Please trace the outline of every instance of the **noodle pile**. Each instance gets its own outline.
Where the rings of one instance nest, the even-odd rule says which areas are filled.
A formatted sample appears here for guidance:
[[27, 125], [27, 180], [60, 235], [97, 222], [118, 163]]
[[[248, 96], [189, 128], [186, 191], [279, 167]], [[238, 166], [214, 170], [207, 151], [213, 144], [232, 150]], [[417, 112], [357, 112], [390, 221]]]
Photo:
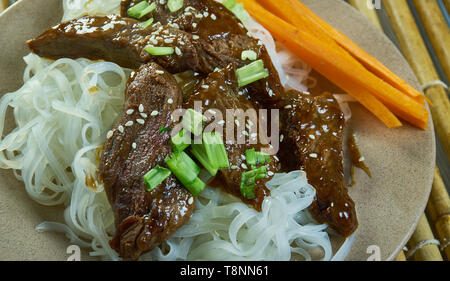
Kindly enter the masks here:
[[[27, 65], [24, 75], [24, 85], [18, 91], [4, 95], [0, 101], [0, 136], [4, 133], [5, 116], [9, 108], [13, 109], [16, 128], [0, 141], [0, 168], [13, 169], [16, 177], [23, 182], [29, 195], [40, 204], [49, 206], [64, 204], [66, 208], [64, 214], [65, 224], [50, 222], [45, 222], [36, 227], [39, 231], [61, 231], [74, 243], [90, 249], [90, 255], [110, 260], [119, 260], [117, 253], [111, 249], [108, 243], [115, 231], [113, 213], [97, 175], [98, 153], [106, 139], [106, 134], [123, 111], [124, 93], [130, 71], [110, 62], [95, 62], [84, 59], [62, 59], [52, 61], [30, 54], [23, 58]], [[307, 210], [315, 196], [315, 189], [307, 183], [305, 172], [296, 171], [286, 174], [277, 174], [267, 185], [272, 194], [264, 200], [262, 212], [257, 212], [230, 195], [209, 187], [198, 197], [196, 210], [187, 223], [160, 247], [145, 255], [140, 259], [155, 260], [289, 260], [293, 258], [328, 260], [332, 258], [332, 249], [325, 225], [319, 225], [312, 220]], [[287, 87], [306, 92], [310, 68], [281, 46], [277, 46], [269, 32], [253, 20], [249, 20], [246, 27], [265, 44], [283, 83]], [[64, 0], [64, 21], [88, 14], [106, 14], [118, 12], [120, 0]]]

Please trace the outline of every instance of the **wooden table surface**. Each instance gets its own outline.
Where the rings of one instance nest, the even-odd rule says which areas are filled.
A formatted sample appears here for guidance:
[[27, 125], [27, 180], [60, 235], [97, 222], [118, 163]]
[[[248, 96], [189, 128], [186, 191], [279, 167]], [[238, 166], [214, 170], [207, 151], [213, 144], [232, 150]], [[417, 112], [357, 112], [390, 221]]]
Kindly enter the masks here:
[[[422, 217], [416, 230], [407, 244], [396, 260], [435, 261], [450, 260], [450, 201], [448, 190], [450, 183], [450, 105], [447, 86], [450, 78], [450, 0], [347, 0], [347, 2], [358, 10], [393, 41], [405, 56], [424, 88], [424, 92], [434, 105], [431, 109], [437, 136], [437, 163], [434, 183], [426, 211]], [[0, 0], [0, 12], [6, 8], [16, 0]], [[379, 10], [376, 6], [367, 3], [381, 4]]]

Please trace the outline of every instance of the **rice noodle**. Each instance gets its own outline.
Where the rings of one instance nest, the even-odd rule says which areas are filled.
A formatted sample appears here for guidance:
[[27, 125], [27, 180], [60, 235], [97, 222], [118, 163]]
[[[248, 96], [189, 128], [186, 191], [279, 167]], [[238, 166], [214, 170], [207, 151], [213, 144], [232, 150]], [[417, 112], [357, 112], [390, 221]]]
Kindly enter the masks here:
[[[65, 204], [64, 223], [45, 222], [37, 226], [36, 230], [62, 232], [74, 243], [90, 249], [90, 255], [112, 260], [120, 259], [108, 243], [115, 231], [113, 213], [97, 174], [99, 148], [107, 140], [105, 136], [117, 118], [122, 114], [126, 82], [130, 71], [110, 62], [95, 62], [84, 59], [63, 59], [52, 61], [30, 54], [23, 58], [27, 65], [24, 74], [24, 85], [18, 91], [4, 95], [0, 100], [0, 137], [4, 132], [5, 118], [8, 108], [12, 108], [17, 126], [0, 141], [0, 168], [13, 169], [15, 177], [23, 182], [30, 197], [40, 204], [49, 206]], [[161, 246], [140, 258], [154, 260], [289, 260], [293, 258], [330, 260], [332, 256], [331, 244], [326, 230], [327, 226], [314, 223], [307, 210], [315, 195], [315, 189], [308, 184], [304, 172], [296, 171], [286, 174], [278, 174], [266, 185], [271, 191], [271, 196], [265, 199], [260, 214], [234, 197], [217, 189], [207, 188], [197, 200], [197, 207], [189, 221]], [[308, 75], [311, 69], [288, 50], [275, 42], [268, 31], [252, 19], [246, 23], [247, 27], [266, 47], [280, 76], [283, 86], [307, 92]], [[87, 14], [103, 14], [118, 13], [121, 0], [63, 0], [63, 22]], [[347, 249], [352, 240], [345, 243]]]

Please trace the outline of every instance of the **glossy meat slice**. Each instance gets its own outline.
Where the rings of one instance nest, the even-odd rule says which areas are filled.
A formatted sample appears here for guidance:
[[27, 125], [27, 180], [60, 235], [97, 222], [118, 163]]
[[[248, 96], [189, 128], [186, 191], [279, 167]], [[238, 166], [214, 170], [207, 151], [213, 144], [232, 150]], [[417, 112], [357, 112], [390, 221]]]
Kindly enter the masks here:
[[[152, 17], [158, 22], [164, 25], [174, 26], [184, 31], [197, 36], [204, 42], [203, 48], [205, 52], [217, 58], [217, 64], [208, 72], [212, 72], [216, 67], [222, 68], [226, 66], [230, 63], [234, 63], [236, 67], [242, 67], [252, 61], [241, 59], [242, 52], [246, 50], [251, 50], [257, 53], [258, 59], [262, 59], [266, 68], [269, 70], [269, 77], [256, 82], [249, 87], [245, 87], [244, 91], [252, 96], [252, 101], [262, 104], [266, 107], [270, 106], [275, 98], [281, 95], [284, 91], [279, 79], [278, 73], [274, 67], [265, 47], [254, 38], [250, 36], [247, 30], [237, 17], [230, 11], [220, 3], [214, 0], [184, 0], [182, 9], [172, 13], [167, 6], [166, 1], [161, 2], [157, 1], [148, 0], [149, 3], [155, 2], [157, 6], [156, 10], [151, 14], [141, 19], [143, 20]], [[128, 17], [127, 10], [140, 1], [124, 0], [121, 4], [121, 16]]]
[[[237, 85], [234, 68], [231, 65], [223, 69], [212, 73], [198, 85], [195, 91], [184, 104], [185, 109], [192, 108], [203, 113], [209, 119], [205, 128], [216, 122], [219, 126], [225, 121], [223, 128], [224, 140], [226, 149], [231, 168], [220, 170], [210, 185], [222, 188], [227, 192], [239, 197], [244, 202], [253, 206], [256, 210], [260, 211], [265, 196], [269, 195], [269, 190], [265, 187], [265, 183], [272, 177], [256, 180], [255, 199], [247, 199], [242, 196], [240, 189], [241, 177], [243, 172], [251, 171], [251, 167], [246, 164], [245, 154], [247, 149], [255, 149], [255, 151], [261, 151], [270, 148], [264, 134], [254, 136], [250, 133], [252, 129], [257, 129], [259, 125], [258, 116], [258, 112], [244, 95], [239, 95]], [[279, 164], [272, 156], [270, 164], [266, 164], [268, 168], [267, 172], [277, 173]], [[239, 115], [232, 112], [237, 110], [248, 113], [243, 119], [234, 117]], [[238, 140], [238, 136], [243, 137], [242, 141]], [[226, 128], [235, 127], [232, 131]], [[254, 141], [249, 141], [253, 137]]]
[[308, 180], [317, 190], [316, 199], [309, 209], [314, 218], [320, 223], [326, 223], [333, 228], [336, 232], [345, 237], [354, 232], [358, 224], [354, 204], [348, 193], [344, 180], [343, 161], [344, 116], [338, 104], [331, 94], [324, 94], [316, 97], [291, 91], [279, 102], [282, 132], [284, 139], [279, 155], [282, 162], [283, 169], [292, 170], [304, 169], [307, 174]]
[[118, 123], [113, 127], [113, 134], [105, 143], [100, 165], [100, 174], [103, 180], [106, 192], [114, 212], [117, 231], [115, 236], [111, 242], [111, 246], [125, 259], [136, 259], [142, 254], [152, 249], [170, 236], [187, 221], [194, 209], [194, 201], [191, 195], [178, 181], [172, 174], [164, 182], [150, 192], [146, 190], [142, 176], [157, 165], [164, 166], [164, 160], [172, 151], [169, 132], [159, 132], [160, 126], [171, 127], [171, 114], [174, 110], [181, 107], [182, 95], [173, 76], [154, 63], [150, 63], [141, 67], [137, 72], [133, 72], [127, 86], [125, 109], [124, 114]]
[[[173, 73], [182, 72], [190, 70], [206, 74], [211, 72], [218, 67], [223, 67], [235, 61], [234, 47], [229, 44], [215, 45], [198, 38], [194, 35], [166, 25], [154, 24], [151, 28], [143, 29], [139, 26], [140, 22], [130, 18], [122, 18], [118, 16], [112, 15], [110, 16], [87, 16], [60, 24], [46, 31], [35, 39], [28, 41], [28, 45], [33, 52], [41, 56], [54, 59], [65, 58], [86, 58], [94, 60], [100, 59], [117, 63], [123, 67], [135, 69], [148, 62], [155, 62]], [[147, 46], [172, 47], [176, 50], [172, 55], [153, 56], [144, 50]]]

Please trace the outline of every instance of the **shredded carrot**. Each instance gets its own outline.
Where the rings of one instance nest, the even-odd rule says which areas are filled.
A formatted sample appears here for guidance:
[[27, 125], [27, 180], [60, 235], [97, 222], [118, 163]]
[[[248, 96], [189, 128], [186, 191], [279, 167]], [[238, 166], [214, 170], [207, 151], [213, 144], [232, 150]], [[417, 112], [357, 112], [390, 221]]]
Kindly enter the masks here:
[[[412, 124], [424, 129], [426, 128], [428, 113], [421, 104], [386, 83], [364, 68], [357, 68], [358, 72], [355, 76], [355, 63], [349, 62], [348, 57], [342, 55], [342, 52], [334, 48], [333, 44], [330, 45], [304, 30], [298, 28], [270, 13], [253, 0], [243, 0], [245, 7], [250, 14], [270, 31], [274, 36], [279, 41], [319, 72], [340, 87], [347, 91], [358, 100], [362, 100], [361, 95], [372, 95], [387, 107], [394, 113]], [[401, 124], [392, 114], [380, 118], [381, 115], [386, 114], [386, 109], [382, 114], [379, 110], [380, 106], [368, 106], [367, 101], [375, 99], [366, 99], [365, 106], [389, 127], [395, 127]]]
[[[369, 54], [342, 33], [334, 28], [318, 16], [299, 0], [280, 0], [276, 2], [278, 7], [283, 6], [291, 8], [289, 9], [284, 9], [283, 12], [278, 14], [282, 19], [286, 20], [299, 28], [302, 27], [301, 23], [296, 19], [306, 18], [329, 35], [338, 44], [350, 53], [354, 57], [358, 60], [367, 68], [376, 75], [390, 84], [397, 89], [423, 103], [425, 97], [419, 92], [402, 79], [395, 74], [375, 58]], [[266, 0], [261, 0], [262, 3], [271, 2]]]

